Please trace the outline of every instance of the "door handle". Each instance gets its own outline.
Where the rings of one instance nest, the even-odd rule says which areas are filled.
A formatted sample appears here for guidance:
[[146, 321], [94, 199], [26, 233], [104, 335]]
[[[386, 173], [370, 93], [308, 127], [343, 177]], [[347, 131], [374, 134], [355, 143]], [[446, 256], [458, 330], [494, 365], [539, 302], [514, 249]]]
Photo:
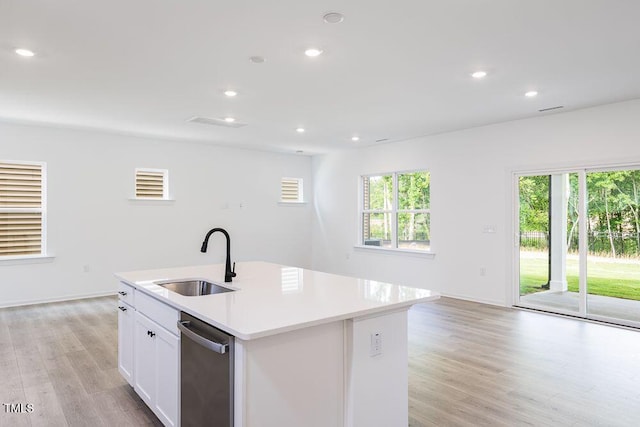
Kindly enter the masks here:
[[228, 352], [229, 346], [228, 344], [219, 343], [205, 338], [190, 329], [189, 330], [190, 321], [178, 321], [177, 326], [182, 333], [195, 342], [200, 345], [210, 350], [220, 354], [224, 354]]
[[125, 310], [126, 312], [127, 308], [123, 306], [118, 306], [119, 309], [124, 312]]
[[122, 296], [126, 296], [127, 294], [127, 292], [125, 291], [119, 291], [118, 294], [120, 294]]

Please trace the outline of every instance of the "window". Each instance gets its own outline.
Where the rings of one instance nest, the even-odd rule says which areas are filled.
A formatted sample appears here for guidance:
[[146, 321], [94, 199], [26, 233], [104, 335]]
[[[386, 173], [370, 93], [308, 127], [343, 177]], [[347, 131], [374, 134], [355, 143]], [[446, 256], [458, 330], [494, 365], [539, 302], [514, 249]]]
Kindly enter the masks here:
[[142, 169], [140, 168], [135, 170], [135, 197], [138, 199], [154, 199], [165, 200], [169, 198], [168, 193], [168, 171], [160, 169]]
[[303, 182], [302, 178], [291, 178], [283, 177], [281, 180], [281, 202], [286, 203], [303, 203]]
[[360, 216], [361, 244], [367, 246], [409, 250], [430, 251], [430, 174], [425, 170], [415, 172], [400, 172], [376, 175], [361, 176], [361, 209]]
[[37, 255], [42, 255], [45, 251], [44, 237], [45, 209], [45, 191], [44, 178], [45, 166], [41, 163], [13, 162], [0, 162], [0, 258], [7, 257], [21, 257]]

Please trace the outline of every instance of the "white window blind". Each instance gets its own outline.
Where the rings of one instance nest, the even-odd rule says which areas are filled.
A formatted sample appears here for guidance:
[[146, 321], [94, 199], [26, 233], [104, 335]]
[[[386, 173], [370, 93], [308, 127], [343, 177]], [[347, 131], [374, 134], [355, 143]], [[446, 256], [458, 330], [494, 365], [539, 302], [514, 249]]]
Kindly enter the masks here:
[[0, 257], [34, 255], [43, 253], [44, 194], [43, 175], [43, 165], [34, 163], [0, 162]]
[[155, 169], [136, 169], [135, 180], [135, 198], [156, 199], [168, 199], [167, 182], [167, 177], [168, 171]]
[[302, 178], [287, 178], [285, 177], [281, 179], [281, 202], [298, 203], [303, 201], [303, 193]]

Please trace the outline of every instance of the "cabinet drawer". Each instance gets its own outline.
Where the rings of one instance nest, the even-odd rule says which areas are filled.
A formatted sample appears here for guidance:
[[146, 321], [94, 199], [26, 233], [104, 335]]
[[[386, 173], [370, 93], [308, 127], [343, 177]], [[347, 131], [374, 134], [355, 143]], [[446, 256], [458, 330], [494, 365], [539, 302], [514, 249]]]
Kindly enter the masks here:
[[120, 300], [130, 305], [135, 307], [134, 295], [134, 288], [124, 283], [120, 282], [118, 288], [118, 295]]
[[141, 292], [136, 292], [136, 310], [142, 313], [150, 319], [154, 321], [175, 335], [179, 337], [179, 332], [177, 328], [177, 322], [179, 319], [179, 311], [160, 301]]

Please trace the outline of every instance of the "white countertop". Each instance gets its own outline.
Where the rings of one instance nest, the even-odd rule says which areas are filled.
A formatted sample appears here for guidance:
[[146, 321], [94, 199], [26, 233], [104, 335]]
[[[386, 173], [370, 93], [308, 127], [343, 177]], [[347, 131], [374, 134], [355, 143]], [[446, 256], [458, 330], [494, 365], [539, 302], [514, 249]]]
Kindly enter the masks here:
[[[264, 262], [240, 262], [236, 264], [236, 276], [231, 283], [224, 283], [224, 264], [219, 264], [116, 273], [118, 279], [163, 302], [188, 313], [243, 340], [249, 340], [330, 322], [364, 316], [409, 307], [414, 304], [439, 299], [439, 294], [428, 290], [369, 280], [353, 278]], [[237, 291], [203, 296], [183, 296], [154, 283], [176, 279], [204, 279]]]

